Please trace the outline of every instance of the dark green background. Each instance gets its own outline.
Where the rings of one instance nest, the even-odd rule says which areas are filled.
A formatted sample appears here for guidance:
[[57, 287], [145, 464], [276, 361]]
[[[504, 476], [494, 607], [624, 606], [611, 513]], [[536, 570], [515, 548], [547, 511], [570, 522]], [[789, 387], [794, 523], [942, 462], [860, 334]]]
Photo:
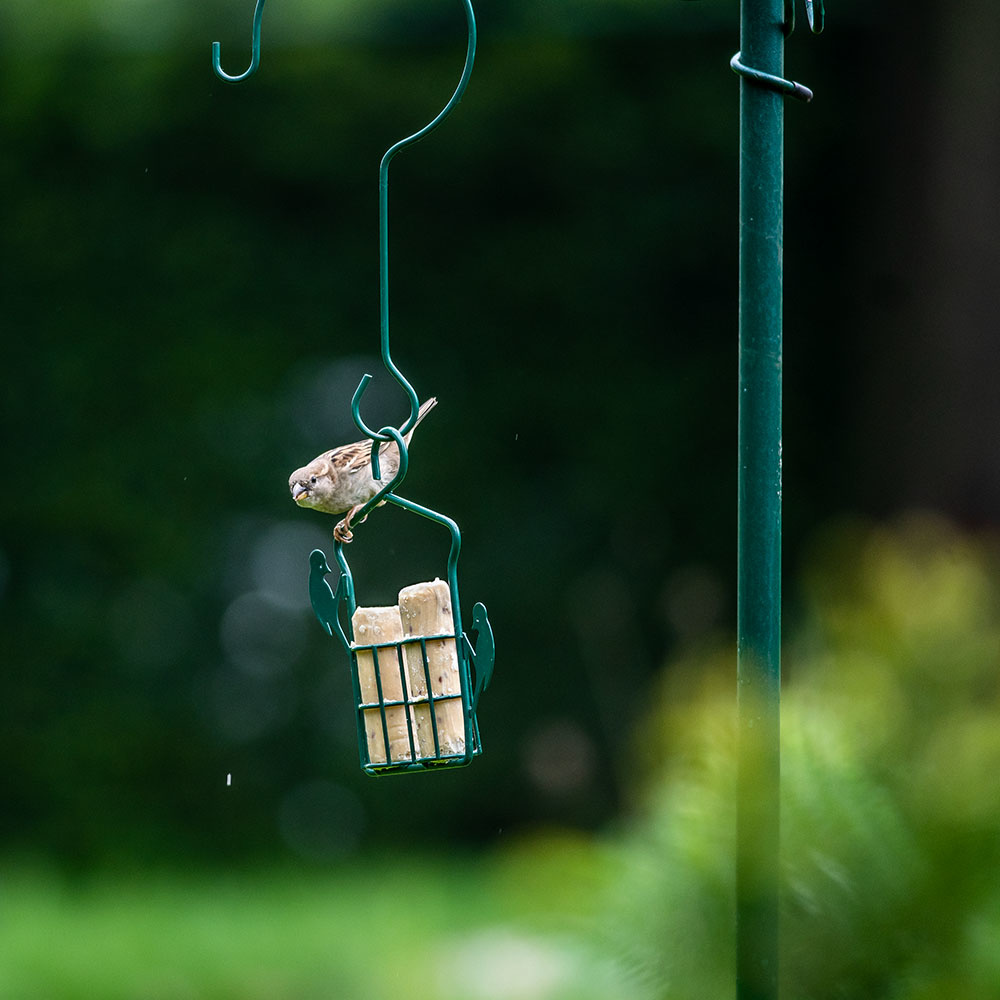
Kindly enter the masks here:
[[[0, 849], [76, 865], [278, 856], [337, 857], [363, 844], [415, 843], [485, 838], [548, 821], [593, 826], [613, 818], [630, 786], [633, 724], [646, 706], [650, 682], [676, 645], [730, 627], [734, 615], [738, 81], [726, 65], [739, 43], [737, 3], [483, 2], [477, 65], [466, 98], [440, 132], [393, 163], [390, 206], [393, 356], [421, 394], [441, 403], [416, 436], [404, 495], [452, 515], [463, 528], [462, 600], [487, 604], [497, 636], [497, 674], [480, 710], [485, 755], [463, 773], [372, 781], [358, 771], [346, 658], [311, 618], [305, 591], [308, 550], [329, 543], [333, 521], [292, 506], [285, 483], [290, 470], [354, 434], [348, 400], [364, 370], [376, 373], [365, 414], [376, 425], [403, 418], [403, 399], [378, 364], [377, 165], [384, 148], [432, 118], [457, 81], [464, 43], [456, 4], [379, 3], [363, 16], [312, 0], [273, 0], [265, 11], [261, 72], [238, 89], [215, 80], [208, 53], [218, 37], [230, 73], [246, 66], [252, 3], [162, 3], [156, 6], [9, 3], [0, 15], [0, 287], [3, 321], [3, 488], [0, 494]], [[812, 106], [787, 106], [785, 477], [787, 613], [794, 620], [799, 546], [831, 516], [850, 510], [882, 515], [917, 503], [979, 525], [997, 520], [996, 271], [1000, 191], [1000, 91], [989, 60], [1000, 26], [993, 6], [831, 4], [824, 36], [797, 29], [787, 48], [787, 72], [817, 91]], [[434, 526], [382, 509], [359, 532], [351, 553], [362, 604], [389, 600], [402, 585], [443, 572], [446, 542]]]

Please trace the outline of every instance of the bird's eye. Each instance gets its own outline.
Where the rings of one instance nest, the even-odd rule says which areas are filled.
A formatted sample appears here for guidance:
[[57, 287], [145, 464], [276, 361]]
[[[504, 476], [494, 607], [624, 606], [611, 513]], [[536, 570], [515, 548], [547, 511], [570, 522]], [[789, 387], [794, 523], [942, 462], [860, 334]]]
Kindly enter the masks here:
[[314, 484], [317, 482], [317, 478], [316, 476], [312, 476], [311, 479], [311, 483]]

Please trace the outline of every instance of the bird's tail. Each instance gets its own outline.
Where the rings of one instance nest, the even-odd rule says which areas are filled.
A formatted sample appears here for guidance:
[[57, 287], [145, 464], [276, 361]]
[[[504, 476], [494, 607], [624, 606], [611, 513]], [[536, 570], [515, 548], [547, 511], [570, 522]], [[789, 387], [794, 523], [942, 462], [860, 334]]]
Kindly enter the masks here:
[[437, 403], [436, 397], [430, 397], [421, 404], [418, 411], [417, 418], [413, 427], [404, 437], [404, 439], [408, 445], [413, 433], [413, 432], [424, 418]]
[[[418, 411], [417, 418], [412, 428], [405, 434], [403, 439], [408, 446], [414, 431], [419, 424], [437, 403], [436, 397], [430, 397], [421, 404]], [[394, 447], [391, 442], [386, 442], [380, 446], [380, 452], [383, 452], [389, 448]]]
[[421, 404], [419, 408], [416, 421], [413, 428], [415, 428], [426, 415], [437, 403], [436, 397], [430, 397]]

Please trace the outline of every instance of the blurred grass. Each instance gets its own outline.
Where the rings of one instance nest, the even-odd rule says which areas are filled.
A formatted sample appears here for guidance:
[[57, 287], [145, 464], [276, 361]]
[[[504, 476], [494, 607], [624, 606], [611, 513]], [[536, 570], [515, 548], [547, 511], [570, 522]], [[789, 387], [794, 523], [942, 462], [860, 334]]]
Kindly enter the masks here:
[[610, 972], [597, 970], [581, 944], [601, 890], [603, 865], [598, 849], [584, 840], [559, 836], [527, 840], [493, 858], [404, 856], [313, 872], [269, 870], [210, 875], [166, 874], [105, 875], [71, 883], [38, 871], [5, 868], [0, 915], [0, 994], [6, 1000], [189, 1000], [379, 1000], [399, 994], [413, 1000], [524, 997], [607, 997]]

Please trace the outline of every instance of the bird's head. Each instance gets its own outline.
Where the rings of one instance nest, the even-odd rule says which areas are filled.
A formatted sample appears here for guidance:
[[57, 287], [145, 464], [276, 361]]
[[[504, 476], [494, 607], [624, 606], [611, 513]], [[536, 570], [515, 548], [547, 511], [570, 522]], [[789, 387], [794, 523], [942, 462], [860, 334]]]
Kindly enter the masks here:
[[336, 504], [330, 505], [334, 501], [333, 492], [333, 479], [329, 463], [325, 458], [321, 457], [314, 460], [308, 465], [293, 472], [289, 479], [289, 487], [292, 499], [300, 506], [322, 510], [334, 513]]

